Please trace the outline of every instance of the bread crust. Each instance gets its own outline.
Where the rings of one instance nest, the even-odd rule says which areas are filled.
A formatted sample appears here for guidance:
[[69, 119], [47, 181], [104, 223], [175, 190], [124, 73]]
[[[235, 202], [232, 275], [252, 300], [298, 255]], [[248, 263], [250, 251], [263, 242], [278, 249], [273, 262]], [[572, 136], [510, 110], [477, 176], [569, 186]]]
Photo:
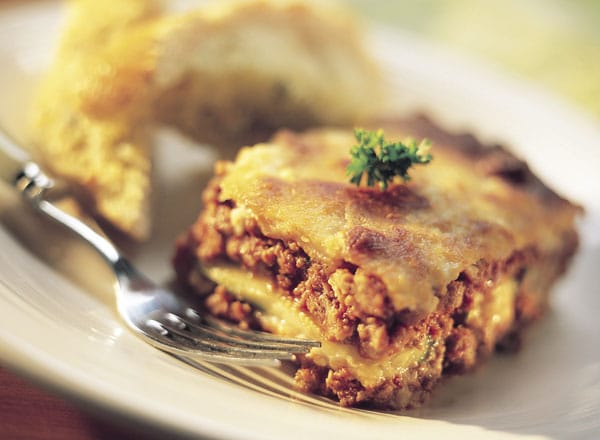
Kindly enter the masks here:
[[302, 128], [319, 124], [349, 124], [373, 110], [378, 94], [379, 72], [366, 49], [356, 20], [343, 9], [324, 5], [320, 2], [296, 0], [234, 0], [211, 2], [192, 11], [171, 12], [158, 0], [105, 1], [74, 0], [69, 2], [68, 16], [56, 56], [42, 83], [33, 111], [33, 140], [44, 165], [56, 176], [67, 180], [91, 210], [134, 238], [145, 239], [150, 231], [152, 161], [150, 144], [152, 127], [170, 124], [200, 142], [232, 148], [265, 139], [279, 127]]

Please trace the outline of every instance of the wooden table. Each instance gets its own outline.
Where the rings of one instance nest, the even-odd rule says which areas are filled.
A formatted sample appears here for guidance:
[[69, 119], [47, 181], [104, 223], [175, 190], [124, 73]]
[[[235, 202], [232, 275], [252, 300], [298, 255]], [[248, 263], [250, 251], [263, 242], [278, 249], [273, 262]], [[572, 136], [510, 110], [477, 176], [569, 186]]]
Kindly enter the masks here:
[[151, 439], [149, 435], [138, 432], [92, 415], [73, 404], [55, 396], [45, 391], [10, 372], [0, 366], [0, 439], [21, 440], [92, 440]]

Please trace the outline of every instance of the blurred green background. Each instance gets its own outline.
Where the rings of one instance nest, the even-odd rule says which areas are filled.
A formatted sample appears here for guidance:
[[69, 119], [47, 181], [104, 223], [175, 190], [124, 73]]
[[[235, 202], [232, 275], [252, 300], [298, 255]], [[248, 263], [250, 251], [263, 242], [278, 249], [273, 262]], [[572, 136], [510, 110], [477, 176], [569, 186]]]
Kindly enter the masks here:
[[399, 0], [346, 0], [354, 7], [371, 17], [391, 25], [398, 26], [457, 51], [462, 52], [508, 71], [515, 75], [528, 79], [568, 99], [600, 120], [600, 0]]

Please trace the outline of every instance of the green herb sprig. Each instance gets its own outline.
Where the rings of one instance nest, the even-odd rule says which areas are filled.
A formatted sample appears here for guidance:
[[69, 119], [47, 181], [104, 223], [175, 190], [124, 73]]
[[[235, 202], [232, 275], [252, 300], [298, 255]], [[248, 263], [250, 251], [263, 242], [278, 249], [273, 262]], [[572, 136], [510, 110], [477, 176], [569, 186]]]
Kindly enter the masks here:
[[353, 131], [359, 144], [353, 146], [350, 151], [352, 159], [347, 168], [347, 174], [350, 178], [350, 182], [359, 186], [363, 179], [363, 175], [366, 174], [366, 182], [369, 187], [373, 187], [377, 182], [382, 191], [386, 190], [389, 185], [397, 175], [404, 181], [411, 180], [407, 170], [412, 166], [418, 164], [427, 164], [433, 159], [429, 151], [431, 145], [427, 138], [419, 142], [413, 139], [407, 139], [401, 142], [389, 142], [384, 139], [384, 134], [382, 130], [372, 131], [358, 128]]

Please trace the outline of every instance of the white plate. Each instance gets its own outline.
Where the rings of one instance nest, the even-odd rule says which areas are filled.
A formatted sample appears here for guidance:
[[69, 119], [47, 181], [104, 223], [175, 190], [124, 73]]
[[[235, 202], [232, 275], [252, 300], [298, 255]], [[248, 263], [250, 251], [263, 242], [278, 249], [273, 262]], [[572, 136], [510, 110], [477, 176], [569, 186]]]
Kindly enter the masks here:
[[[600, 293], [597, 272], [600, 265], [600, 130], [595, 123], [528, 85], [507, 79], [405, 35], [385, 29], [372, 34], [373, 48], [388, 66], [394, 90], [403, 110], [423, 109], [451, 128], [470, 129], [484, 138], [508, 142], [553, 186], [584, 205], [589, 212], [582, 224], [582, 250], [567, 277], [555, 288], [552, 312], [528, 333], [525, 349], [517, 355], [498, 356], [473, 375], [450, 380], [441, 387], [428, 408], [406, 415], [341, 409], [325, 400], [292, 392], [288, 373], [282, 370], [251, 370], [212, 366], [200, 372], [138, 342], [116, 319], [111, 300], [110, 280], [101, 263], [60, 230], [30, 215], [5, 187], [0, 187], [0, 363], [108, 414], [119, 415], [130, 423], [175, 434], [225, 438], [342, 438], [349, 439], [410, 437], [418, 434], [422, 438], [508, 438], [521, 437], [562, 438], [598, 438], [600, 434]], [[51, 2], [34, 2], [0, 8], [0, 122], [21, 135], [35, 78], [48, 61], [62, 14], [61, 6]], [[208, 149], [188, 148], [175, 134], [166, 132], [157, 140], [180, 152], [160, 158], [159, 222], [152, 242], [135, 252], [136, 262], [162, 281], [170, 277], [169, 258], [174, 237], [192, 219], [199, 203], [198, 191], [207, 174], [215, 154]], [[74, 266], [81, 276], [72, 276]]]

